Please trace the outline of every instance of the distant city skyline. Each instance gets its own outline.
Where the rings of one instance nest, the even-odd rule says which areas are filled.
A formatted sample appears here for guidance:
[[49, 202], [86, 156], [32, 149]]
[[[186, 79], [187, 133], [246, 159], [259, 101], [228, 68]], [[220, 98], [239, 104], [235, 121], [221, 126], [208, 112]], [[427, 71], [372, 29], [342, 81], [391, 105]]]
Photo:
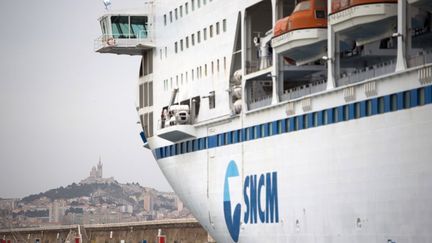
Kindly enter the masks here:
[[[164, 191], [172, 190], [155, 162], [150, 151], [143, 148], [139, 135], [138, 116], [135, 109], [136, 103], [136, 88], [140, 61], [139, 57], [104, 55], [93, 52], [94, 41], [101, 33], [97, 19], [106, 11], [102, 0], [89, 1], [45, 0], [36, 1], [14, 0], [2, 0], [0, 4], [0, 27], [2, 31], [0, 42], [0, 111], [0, 198], [19, 198], [46, 190], [79, 182], [88, 176], [88, 172], [97, 162], [101, 154], [104, 165], [104, 176], [113, 177], [120, 182], [135, 182]], [[138, 0], [112, 1], [111, 9], [132, 8], [142, 6], [144, 1]]]

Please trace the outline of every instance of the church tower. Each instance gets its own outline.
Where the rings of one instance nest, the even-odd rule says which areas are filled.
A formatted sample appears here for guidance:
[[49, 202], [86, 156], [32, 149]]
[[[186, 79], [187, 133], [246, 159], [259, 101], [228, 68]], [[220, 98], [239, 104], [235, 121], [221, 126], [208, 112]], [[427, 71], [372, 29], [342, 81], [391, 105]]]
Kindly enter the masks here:
[[101, 162], [101, 155], [99, 158], [99, 162], [97, 166], [97, 178], [103, 178], [103, 166]]

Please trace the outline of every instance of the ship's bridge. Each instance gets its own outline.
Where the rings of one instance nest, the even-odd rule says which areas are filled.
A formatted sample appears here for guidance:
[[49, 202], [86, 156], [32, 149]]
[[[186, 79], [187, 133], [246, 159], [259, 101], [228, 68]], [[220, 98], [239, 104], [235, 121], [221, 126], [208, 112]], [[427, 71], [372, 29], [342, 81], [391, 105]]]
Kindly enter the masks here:
[[151, 16], [148, 14], [137, 13], [132, 11], [126, 12], [111, 12], [104, 15], [99, 19], [102, 32], [102, 35], [95, 40], [95, 51], [101, 53], [136, 55], [141, 55], [146, 50], [154, 48], [153, 36], [152, 29]]

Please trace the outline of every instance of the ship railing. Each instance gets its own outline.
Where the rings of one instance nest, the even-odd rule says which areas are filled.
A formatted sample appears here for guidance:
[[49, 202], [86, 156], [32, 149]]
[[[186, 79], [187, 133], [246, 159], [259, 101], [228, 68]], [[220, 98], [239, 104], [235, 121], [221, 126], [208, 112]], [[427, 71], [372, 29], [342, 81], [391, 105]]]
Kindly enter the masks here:
[[136, 34], [104, 34], [94, 40], [94, 50], [99, 50], [102, 48], [111, 46], [124, 47], [131, 47], [141, 45], [152, 42], [152, 40], [149, 34], [149, 30], [143, 30]]
[[342, 86], [351, 84], [359, 82], [376, 77], [388, 74], [394, 72], [396, 67], [396, 61], [394, 60], [390, 60], [392, 61], [389, 61], [378, 64], [368, 67], [362, 69], [358, 69], [351, 73], [347, 74], [345, 73], [341, 75], [341, 76], [337, 82], [337, 86]]
[[272, 100], [272, 96], [271, 95], [269, 96], [264, 96], [256, 99], [250, 102], [248, 105], [249, 110], [252, 110], [267, 106], [271, 105]]
[[327, 81], [325, 80], [317, 80], [305, 85], [300, 86], [289, 89], [284, 91], [280, 96], [281, 101], [283, 101], [292, 100], [298, 98], [315, 93], [317, 93], [326, 90], [327, 86]]
[[417, 53], [417, 55], [407, 58], [407, 63], [408, 67], [415, 67], [424, 65], [430, 63], [432, 63], [432, 50], [427, 50], [429, 51], [424, 51]]

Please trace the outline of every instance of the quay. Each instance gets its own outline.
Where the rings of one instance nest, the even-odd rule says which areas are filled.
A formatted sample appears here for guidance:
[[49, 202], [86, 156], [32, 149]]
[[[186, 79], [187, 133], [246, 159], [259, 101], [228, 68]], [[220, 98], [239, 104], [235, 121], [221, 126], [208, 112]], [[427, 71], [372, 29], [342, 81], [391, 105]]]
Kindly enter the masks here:
[[181, 219], [177, 220], [148, 221], [125, 223], [103, 224], [81, 225], [55, 226], [31, 228], [26, 228], [6, 229], [0, 230], [0, 243], [89, 243], [178, 243], [192, 243], [215, 242], [199, 223], [194, 219]]

